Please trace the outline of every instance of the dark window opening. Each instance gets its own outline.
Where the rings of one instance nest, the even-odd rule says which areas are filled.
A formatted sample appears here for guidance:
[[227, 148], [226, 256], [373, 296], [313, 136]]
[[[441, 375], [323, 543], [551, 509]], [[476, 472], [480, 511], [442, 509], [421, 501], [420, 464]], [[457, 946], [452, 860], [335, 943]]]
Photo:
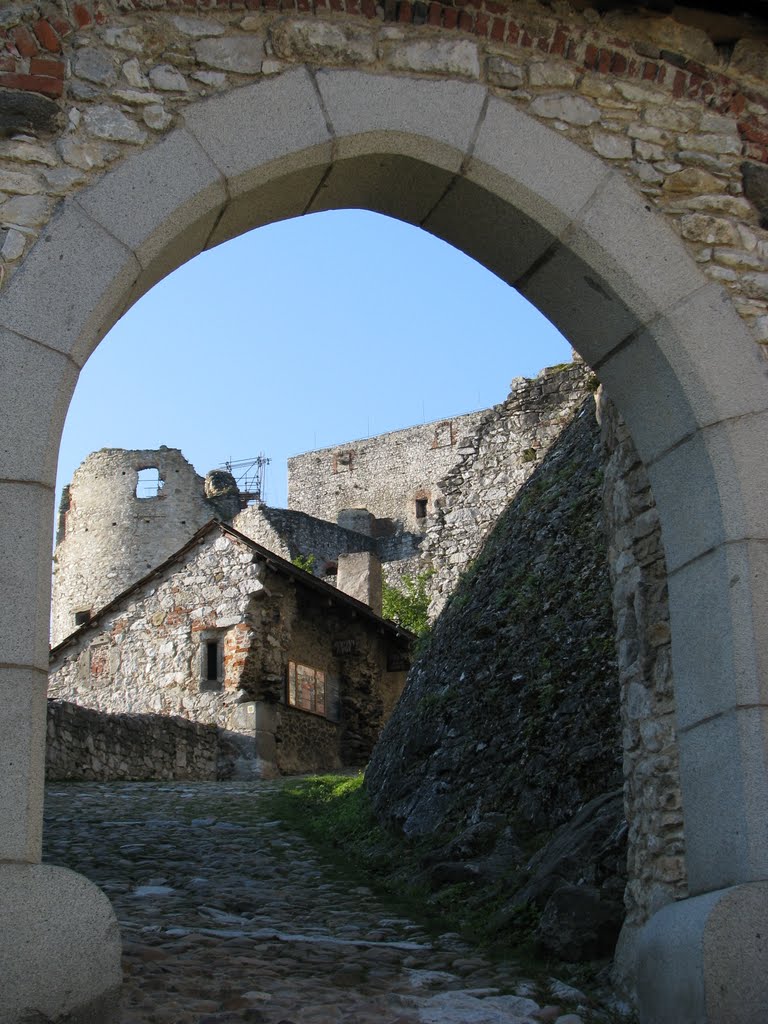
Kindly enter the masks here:
[[427, 517], [428, 499], [415, 499], [415, 514], [417, 519], [423, 519]]
[[164, 482], [157, 467], [147, 467], [139, 470], [137, 474], [136, 497], [140, 499], [151, 499], [159, 496], [162, 490]]
[[91, 609], [76, 610], [74, 617], [75, 625], [78, 626], [85, 624], [91, 619]]
[[328, 562], [325, 566], [324, 571], [324, 575], [329, 576], [337, 576], [338, 572], [338, 566], [336, 562]]
[[218, 643], [212, 641], [206, 643], [206, 680], [215, 682], [218, 678]]
[[223, 677], [222, 641], [220, 639], [203, 640], [201, 651], [201, 690], [214, 691], [222, 689]]

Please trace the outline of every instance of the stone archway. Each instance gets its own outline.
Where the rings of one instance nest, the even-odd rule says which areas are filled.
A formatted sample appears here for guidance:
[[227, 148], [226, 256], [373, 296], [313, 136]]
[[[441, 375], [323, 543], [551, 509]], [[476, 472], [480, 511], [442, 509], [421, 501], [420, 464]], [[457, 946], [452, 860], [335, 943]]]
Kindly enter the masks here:
[[[705, 279], [675, 233], [624, 180], [604, 163], [477, 84], [300, 67], [187, 107], [180, 126], [63, 204], [0, 297], [5, 425], [0, 490], [6, 603], [0, 635], [6, 772], [0, 787], [4, 819], [13, 823], [2, 838], [0, 880], [9, 893], [10, 922], [0, 941], [12, 981], [4, 996], [9, 1021], [21, 1020], [34, 992], [51, 1013], [71, 1010], [74, 1020], [112, 1020], [118, 939], [105, 898], [76, 875], [39, 866], [50, 553], [55, 458], [63, 420], [79, 369], [117, 317], [156, 281], [202, 249], [269, 221], [337, 206], [363, 206], [416, 223], [467, 251], [520, 290], [560, 327], [601, 378], [626, 420], [651, 478], [662, 521], [669, 573], [690, 899], [664, 908], [645, 928], [640, 967], [640, 997], [644, 1021], [756, 1022], [768, 1000], [759, 925], [768, 905], [768, 740], [765, 733], [768, 530], [762, 502], [768, 471], [764, 455], [768, 399], [765, 366], [725, 292]], [[53, 934], [45, 925], [54, 906], [61, 926]]]

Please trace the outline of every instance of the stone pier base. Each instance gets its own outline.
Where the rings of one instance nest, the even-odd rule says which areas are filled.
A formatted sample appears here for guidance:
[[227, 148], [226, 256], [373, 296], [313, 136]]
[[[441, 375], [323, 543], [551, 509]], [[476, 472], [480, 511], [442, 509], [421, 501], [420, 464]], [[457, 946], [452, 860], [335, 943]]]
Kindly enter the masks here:
[[103, 892], [85, 878], [67, 869], [39, 864], [34, 865], [3, 863], [0, 867], [0, 1020], [5, 1024], [25, 1024], [49, 1022], [59, 1024], [117, 1024], [120, 1018], [121, 950], [118, 924], [111, 906]]
[[638, 999], [641, 1024], [764, 1024], [768, 1018], [768, 882], [757, 882], [732, 887], [667, 905], [648, 922], [639, 938]]

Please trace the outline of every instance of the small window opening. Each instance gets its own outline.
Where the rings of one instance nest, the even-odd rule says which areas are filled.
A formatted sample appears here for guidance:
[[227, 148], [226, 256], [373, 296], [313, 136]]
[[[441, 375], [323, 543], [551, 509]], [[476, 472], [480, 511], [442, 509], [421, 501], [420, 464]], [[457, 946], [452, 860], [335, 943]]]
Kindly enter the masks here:
[[206, 681], [216, 681], [218, 677], [218, 643], [214, 641], [210, 641], [206, 643]]
[[423, 519], [427, 517], [428, 503], [428, 499], [421, 498], [415, 500], [415, 514], [417, 519]]
[[85, 624], [91, 619], [91, 609], [82, 609], [75, 611], [74, 617], [75, 625], [78, 626]]
[[201, 649], [201, 690], [222, 690], [223, 674], [222, 639], [214, 639], [204, 640]]
[[137, 476], [136, 497], [140, 499], [146, 499], [155, 498], [159, 496], [162, 490], [164, 482], [157, 467], [148, 467], [139, 470]]

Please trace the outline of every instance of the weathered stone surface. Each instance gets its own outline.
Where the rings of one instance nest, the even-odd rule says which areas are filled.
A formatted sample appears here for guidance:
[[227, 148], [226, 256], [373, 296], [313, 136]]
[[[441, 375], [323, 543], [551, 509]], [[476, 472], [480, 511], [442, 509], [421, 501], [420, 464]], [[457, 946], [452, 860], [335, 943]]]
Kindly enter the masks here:
[[167, 64], [163, 64], [152, 68], [149, 74], [149, 78], [153, 87], [161, 91], [174, 92], [186, 92], [189, 88], [185, 78], [179, 71], [172, 66]]
[[489, 82], [505, 88], [519, 88], [524, 82], [525, 72], [523, 66], [505, 57], [498, 55], [493, 55], [488, 58], [487, 70]]
[[50, 213], [51, 203], [48, 197], [40, 195], [26, 195], [13, 197], [0, 206], [0, 223], [18, 225], [25, 227], [33, 227], [42, 225], [47, 221]]
[[57, 104], [48, 98], [34, 93], [21, 92], [0, 87], [0, 137], [15, 134], [22, 131], [47, 132], [54, 130], [60, 120], [60, 110]]
[[60, 155], [65, 162], [86, 171], [95, 168], [102, 167], [117, 155], [116, 147], [100, 142], [82, 140], [68, 135], [58, 141], [57, 148]]
[[225, 26], [219, 23], [212, 18], [201, 18], [185, 15], [174, 15], [170, 20], [174, 27], [182, 34], [195, 38], [221, 36], [225, 31]]
[[665, 177], [663, 188], [665, 192], [676, 193], [690, 193], [694, 194], [707, 193], [715, 193], [724, 191], [725, 186], [724, 182], [705, 170], [698, 168], [684, 168]]
[[462, 40], [423, 40], [382, 44], [383, 55], [390, 67], [400, 70], [424, 73], [446, 73], [471, 78], [479, 78], [480, 68], [477, 45], [470, 41]]
[[106, 85], [113, 85], [117, 79], [117, 70], [114, 63], [109, 54], [100, 49], [89, 47], [84, 47], [77, 51], [77, 55], [74, 65], [74, 72], [78, 77], [97, 84]]
[[118, 142], [125, 142], [137, 145], [142, 145], [146, 141], [147, 135], [137, 124], [116, 108], [106, 105], [98, 105], [87, 109], [83, 118], [85, 127], [90, 134], [98, 138]]
[[204, 39], [195, 44], [195, 53], [198, 61], [202, 64], [215, 69], [243, 74], [252, 74], [260, 71], [264, 53], [264, 45], [262, 40], [256, 37], [245, 36], [233, 38], [218, 38]]
[[593, 147], [599, 155], [611, 160], [624, 159], [631, 159], [633, 154], [632, 141], [625, 136], [609, 132], [596, 131], [592, 137]]
[[598, 108], [590, 101], [582, 97], [565, 93], [554, 95], [543, 95], [535, 97], [531, 104], [531, 109], [533, 113], [547, 119], [558, 119], [571, 124], [585, 126], [592, 125], [600, 120], [600, 113]]
[[19, 140], [0, 143], [0, 155], [25, 164], [43, 164], [51, 167], [56, 166], [57, 161], [55, 155], [46, 147], [27, 140]]
[[768, 169], [764, 165], [751, 162], [746, 162], [741, 165], [742, 178], [745, 196], [756, 208], [760, 216], [761, 227], [768, 228]]
[[571, 68], [558, 62], [539, 61], [531, 63], [528, 72], [529, 85], [537, 87], [570, 87], [575, 84], [577, 76]]
[[0, 169], [0, 192], [23, 195], [32, 195], [42, 191], [42, 187], [38, 178], [34, 175], [22, 172], [17, 172]]
[[730, 221], [720, 218], [707, 216], [703, 214], [696, 213], [684, 216], [681, 222], [682, 236], [691, 241], [722, 245], [737, 245], [739, 241], [739, 236], [736, 226]]
[[731, 55], [731, 66], [753, 77], [761, 82], [765, 82], [768, 77], [768, 52], [762, 40], [747, 38], [743, 38], [736, 42]]
[[376, 56], [374, 34], [372, 30], [364, 26], [314, 20], [297, 20], [287, 19], [275, 23], [270, 30], [270, 39], [275, 55], [285, 59], [298, 59], [327, 64], [357, 64], [373, 62]]

